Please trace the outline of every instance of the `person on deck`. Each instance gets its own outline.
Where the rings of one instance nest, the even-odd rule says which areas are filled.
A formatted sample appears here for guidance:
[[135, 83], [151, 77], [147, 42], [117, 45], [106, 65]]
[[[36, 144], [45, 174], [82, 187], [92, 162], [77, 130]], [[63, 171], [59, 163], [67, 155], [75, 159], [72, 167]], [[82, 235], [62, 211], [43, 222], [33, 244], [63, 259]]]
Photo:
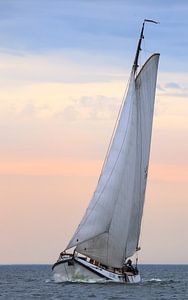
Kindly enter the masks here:
[[126, 263], [125, 267], [124, 268], [124, 272], [129, 272], [135, 274], [137, 274], [137, 269], [132, 265], [132, 261], [130, 258]]

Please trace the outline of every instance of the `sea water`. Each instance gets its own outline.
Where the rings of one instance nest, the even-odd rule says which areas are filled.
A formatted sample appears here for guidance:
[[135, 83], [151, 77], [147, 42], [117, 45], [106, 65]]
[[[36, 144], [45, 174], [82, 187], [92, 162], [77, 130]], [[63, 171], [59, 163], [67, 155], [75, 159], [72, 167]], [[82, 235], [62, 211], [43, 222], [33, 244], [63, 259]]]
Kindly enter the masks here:
[[184, 300], [188, 299], [188, 265], [143, 265], [139, 266], [140, 271], [142, 278], [142, 282], [138, 284], [98, 283], [57, 283], [53, 280], [52, 275], [51, 266], [47, 265], [2, 265], [0, 268], [0, 299], [14, 300], [25, 299], [23, 300], [36, 299], [61, 299], [65, 300], [74, 299], [100, 299], [116, 300], [120, 299], [135, 300], [176, 300]]

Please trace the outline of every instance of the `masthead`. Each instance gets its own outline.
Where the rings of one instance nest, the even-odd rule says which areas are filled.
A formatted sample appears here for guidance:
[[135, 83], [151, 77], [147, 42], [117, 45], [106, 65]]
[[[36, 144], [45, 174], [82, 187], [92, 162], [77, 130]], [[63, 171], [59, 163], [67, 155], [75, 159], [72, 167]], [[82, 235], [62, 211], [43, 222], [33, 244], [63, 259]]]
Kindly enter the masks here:
[[154, 23], [155, 24], [159, 24], [159, 22], [149, 19], [144, 19], [144, 22], [143, 22], [141, 31], [140, 36], [138, 43], [138, 44], [137, 48], [134, 62], [133, 67], [133, 72], [136, 73], [136, 71], [139, 65], [138, 64], [139, 52], [140, 54], [141, 48], [141, 44], [142, 40], [144, 37], [144, 27], [146, 22]]

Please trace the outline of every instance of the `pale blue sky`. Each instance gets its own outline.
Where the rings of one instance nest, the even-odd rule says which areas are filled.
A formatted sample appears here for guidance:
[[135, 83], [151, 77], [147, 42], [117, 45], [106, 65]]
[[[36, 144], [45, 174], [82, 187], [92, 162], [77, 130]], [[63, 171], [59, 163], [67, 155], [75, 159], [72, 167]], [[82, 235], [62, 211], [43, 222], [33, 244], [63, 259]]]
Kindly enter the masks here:
[[141, 24], [144, 18], [149, 18], [160, 21], [160, 25], [156, 26], [152, 24], [148, 24], [145, 31], [146, 38], [144, 47], [149, 51], [154, 51], [161, 52], [161, 69], [165, 71], [170, 70], [185, 71], [188, 66], [187, 59], [188, 37], [187, 31], [188, 25], [188, 5], [187, 1], [153, 1], [145, 0], [141, 1], [129, 0], [120, 0], [114, 1], [110, 0], [92, 0], [88, 1], [80, 0], [56, 0], [52, 1], [46, 0], [37, 1], [23, 0], [10, 1], [0, 0], [0, 49], [4, 52], [11, 52], [18, 55], [22, 55], [30, 53], [48, 53], [54, 51], [65, 51], [72, 54], [74, 60], [81, 60], [86, 64], [87, 60], [75, 53], [80, 51], [88, 54], [89, 61], [93, 55], [108, 56], [113, 57], [113, 63], [120, 66], [127, 55], [133, 58], [133, 54], [137, 41]]

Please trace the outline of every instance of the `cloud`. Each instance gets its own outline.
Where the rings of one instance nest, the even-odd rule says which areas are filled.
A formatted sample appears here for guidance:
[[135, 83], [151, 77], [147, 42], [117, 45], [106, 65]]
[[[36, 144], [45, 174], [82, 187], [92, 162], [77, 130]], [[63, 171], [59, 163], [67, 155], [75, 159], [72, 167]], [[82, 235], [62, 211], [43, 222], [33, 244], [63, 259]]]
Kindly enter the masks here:
[[33, 117], [36, 113], [37, 109], [36, 106], [35, 106], [31, 103], [26, 104], [25, 106], [20, 113], [20, 116], [25, 116], [29, 117], [27, 116], [31, 117], [29, 116]]
[[169, 82], [165, 84], [165, 88], [170, 89], [181, 89], [181, 88], [178, 83], [174, 82]]
[[112, 120], [117, 116], [117, 114], [120, 104], [120, 99], [113, 97], [108, 97], [101, 95], [96, 95], [95, 97], [89, 96], [83, 96], [80, 98], [72, 100], [70, 98], [70, 102], [72, 102], [72, 105], [67, 105], [62, 112], [57, 113], [54, 117], [57, 118], [70, 122], [78, 120], [82, 120], [83, 122], [88, 120], [92, 121], [101, 120], [105, 121]]
[[178, 85], [174, 83], [172, 83], [164, 85], [164, 87], [157, 88], [158, 95], [161, 97], [165, 97], [170, 98], [168, 97], [175, 98], [188, 98], [188, 88], [184, 87], [186, 88], [181, 87]]
[[65, 121], [70, 122], [75, 121], [78, 117], [79, 119], [79, 113], [77, 109], [74, 109], [76, 108], [72, 105], [70, 105], [66, 107], [63, 111], [64, 112], [60, 112], [54, 115], [56, 116], [53, 117], [61, 119]]
[[82, 109], [86, 108], [84, 109], [88, 110], [88, 115], [90, 118], [98, 120], [103, 119], [103, 120], [114, 119], [120, 105], [120, 99], [113, 97], [107, 97], [102, 95], [98, 95], [95, 97], [81, 97], [78, 102], [78, 104]]
[[161, 102], [165, 103], [167, 101], [164, 101], [165, 97], [168, 99], [171, 98], [177, 98], [175, 99], [186, 98], [187, 100], [188, 95], [188, 91], [187, 74], [186, 72], [160, 72], [160, 70], [159, 69], [157, 89], [157, 93], [158, 97], [163, 97], [163, 101]]

